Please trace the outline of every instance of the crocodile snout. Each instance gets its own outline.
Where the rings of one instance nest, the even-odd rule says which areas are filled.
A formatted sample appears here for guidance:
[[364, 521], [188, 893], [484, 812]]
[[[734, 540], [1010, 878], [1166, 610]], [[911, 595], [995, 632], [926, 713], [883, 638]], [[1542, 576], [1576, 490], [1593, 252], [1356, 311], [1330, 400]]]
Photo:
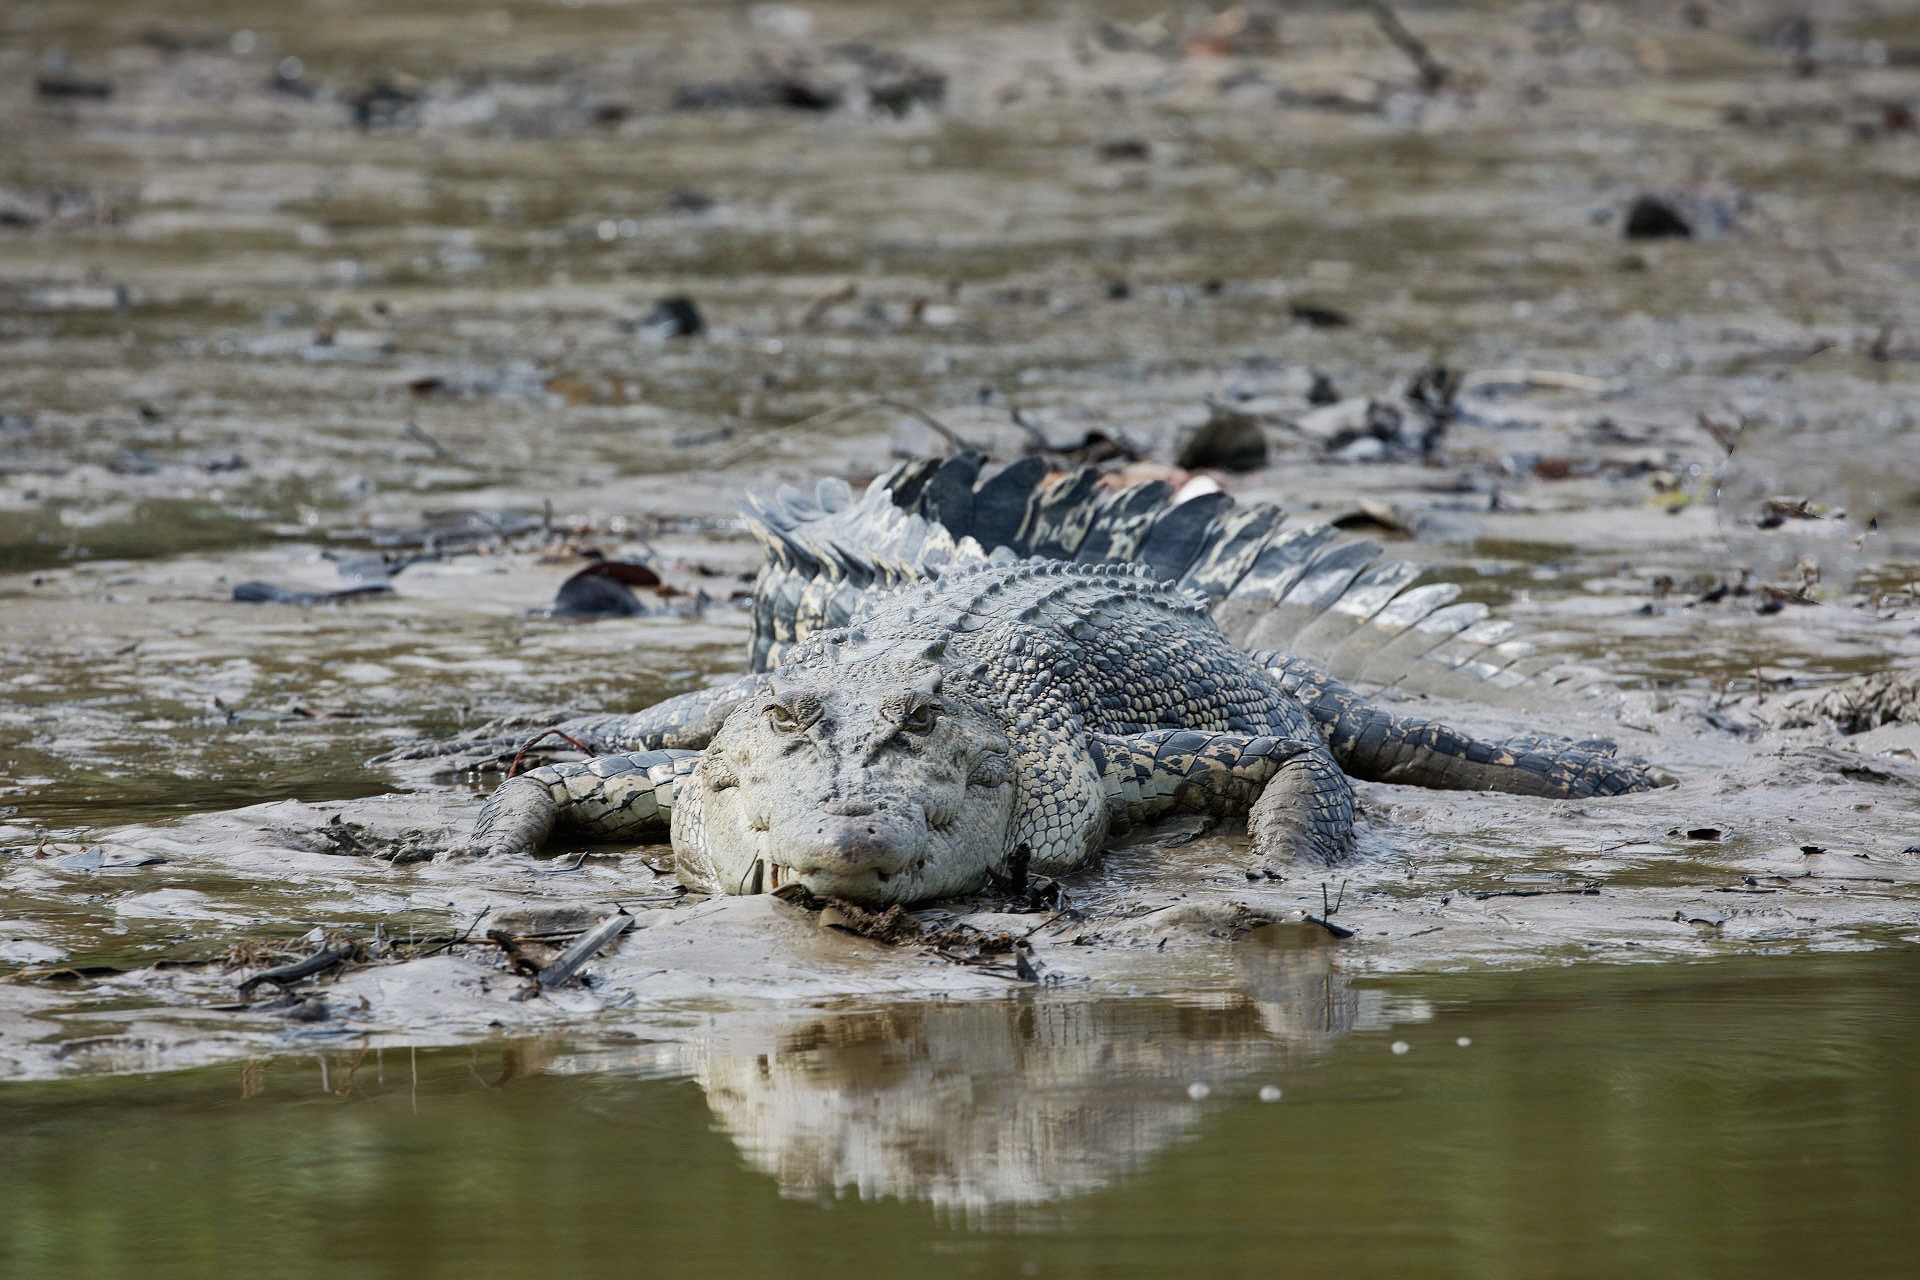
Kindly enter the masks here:
[[829, 805], [793, 825], [782, 839], [776, 839], [775, 860], [820, 889], [831, 891], [831, 882], [875, 877], [882, 882], [914, 865], [922, 855], [927, 835], [925, 820], [895, 807], [865, 802], [840, 802]]

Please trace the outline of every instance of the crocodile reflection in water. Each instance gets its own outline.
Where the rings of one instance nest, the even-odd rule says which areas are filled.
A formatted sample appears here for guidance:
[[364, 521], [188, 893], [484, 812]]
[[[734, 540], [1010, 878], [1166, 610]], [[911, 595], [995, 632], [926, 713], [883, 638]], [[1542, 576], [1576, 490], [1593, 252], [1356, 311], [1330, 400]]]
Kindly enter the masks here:
[[1049, 1203], [1113, 1185], [1189, 1134], [1209, 1106], [1204, 1097], [1248, 1095], [1272, 1080], [1268, 1073], [1356, 1027], [1385, 1022], [1378, 995], [1352, 988], [1332, 967], [1330, 950], [1289, 925], [1260, 929], [1235, 946], [1236, 985], [1201, 997], [1109, 999], [1055, 991], [1012, 1000], [904, 1005], [813, 1018], [798, 1025], [721, 1030], [686, 1047], [681, 1065], [703, 1088], [715, 1116], [753, 1167], [774, 1177], [784, 1195], [815, 1199], [851, 1190], [862, 1198], [921, 1199], [964, 1212]]

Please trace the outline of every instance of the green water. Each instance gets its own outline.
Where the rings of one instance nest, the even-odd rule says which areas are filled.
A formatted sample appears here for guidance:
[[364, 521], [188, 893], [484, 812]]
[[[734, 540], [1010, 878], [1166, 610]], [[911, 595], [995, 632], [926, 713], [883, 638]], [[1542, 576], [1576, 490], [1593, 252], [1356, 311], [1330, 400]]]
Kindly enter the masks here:
[[[940, 1044], [939, 1009], [818, 1015], [774, 1057], [729, 1074], [696, 1053], [708, 1084], [642, 1066], [659, 1047], [504, 1043], [478, 1051], [348, 1051], [152, 1077], [0, 1086], [0, 1275], [36, 1276], [889, 1275], [1909, 1276], [1920, 1265], [1920, 955], [1900, 949], [1867, 954], [1752, 958], [1710, 964], [1403, 979], [1361, 991], [1398, 1021], [1300, 1048], [1229, 1012], [1146, 1000], [1080, 1004], [1093, 1037], [1026, 1057], [1028, 1071], [1009, 1083], [993, 1053], [967, 1069], [968, 1040]], [[1000, 1192], [967, 1206], [803, 1190], [837, 1158], [833, 1140], [893, 1144], [876, 1158], [907, 1184], [971, 1167]], [[942, 1149], [990, 1132], [973, 1123], [938, 1124], [946, 1100], [1011, 1087], [1050, 1121], [1007, 1129], [1000, 1151]], [[1022, 1000], [964, 1010], [956, 1027], [998, 1018], [1031, 1041], [1055, 1025]], [[831, 1117], [768, 1164], [769, 1134], [795, 1130], [787, 1109]], [[1163, 1068], [1184, 1053], [1214, 1087], [1197, 1102]], [[926, 1055], [947, 1055], [927, 1086], [913, 1083]], [[1078, 1186], [1053, 1199], [1034, 1173]]]

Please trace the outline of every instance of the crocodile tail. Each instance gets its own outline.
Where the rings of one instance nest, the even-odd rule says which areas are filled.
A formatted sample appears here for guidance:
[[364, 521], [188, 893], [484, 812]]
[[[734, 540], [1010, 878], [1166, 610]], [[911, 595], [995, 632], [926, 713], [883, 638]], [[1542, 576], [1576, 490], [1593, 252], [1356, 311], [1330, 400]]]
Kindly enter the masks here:
[[1420, 566], [1383, 558], [1379, 543], [1344, 537], [1329, 525], [1291, 521], [1271, 503], [1238, 503], [1219, 491], [1175, 502], [1172, 488], [1160, 481], [1115, 488], [1091, 468], [1056, 470], [1038, 457], [1022, 458], [984, 479], [981, 456], [964, 452], [948, 459], [908, 461], [876, 479], [856, 502], [844, 486], [808, 501], [787, 490], [748, 509], [771, 560], [756, 589], [756, 667], [813, 627], [844, 624], [866, 596], [937, 576], [947, 568], [1003, 555], [1096, 563], [1139, 563], [1163, 580], [1206, 597], [1223, 632], [1243, 648], [1281, 650], [1318, 663], [1342, 680], [1364, 689], [1396, 688], [1411, 693], [1480, 695], [1536, 682], [1583, 685], [1601, 673], [1556, 662], [1478, 603], [1460, 602], [1457, 585], [1422, 581]]

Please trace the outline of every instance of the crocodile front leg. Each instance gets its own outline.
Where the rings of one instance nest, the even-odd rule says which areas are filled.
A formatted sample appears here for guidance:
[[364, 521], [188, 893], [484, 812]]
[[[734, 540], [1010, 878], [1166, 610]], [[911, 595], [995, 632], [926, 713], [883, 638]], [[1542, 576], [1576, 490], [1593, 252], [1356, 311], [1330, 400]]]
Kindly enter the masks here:
[[483, 807], [468, 848], [454, 855], [479, 856], [530, 854], [540, 849], [556, 826], [594, 839], [639, 838], [665, 835], [678, 787], [702, 756], [699, 751], [665, 750], [628, 753], [540, 767], [505, 781]]
[[595, 756], [641, 751], [702, 750], [736, 704], [763, 691], [770, 677], [757, 673], [731, 683], [672, 697], [636, 713], [590, 716], [554, 722], [535, 717], [509, 717], [494, 721], [463, 737], [404, 748], [376, 757], [371, 763], [419, 759], [443, 759], [445, 773], [500, 769], [532, 745], [562, 750], [574, 744]]
[[1269, 860], [1335, 863], [1351, 855], [1354, 843], [1354, 800], [1350, 784], [1323, 744], [1277, 737], [1191, 730], [1161, 730], [1135, 735], [1096, 735], [1091, 747], [1107, 791], [1114, 824], [1123, 828], [1180, 810], [1246, 817], [1256, 850]]

